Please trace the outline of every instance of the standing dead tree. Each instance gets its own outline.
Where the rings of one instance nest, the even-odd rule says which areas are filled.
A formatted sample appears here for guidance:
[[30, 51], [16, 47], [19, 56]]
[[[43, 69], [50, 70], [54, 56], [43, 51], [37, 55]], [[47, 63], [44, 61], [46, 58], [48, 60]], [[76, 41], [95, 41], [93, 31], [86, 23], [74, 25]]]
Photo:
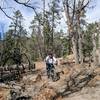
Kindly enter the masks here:
[[72, 42], [73, 50], [72, 49], [75, 58], [75, 62], [76, 64], [83, 63], [83, 59], [82, 46], [82, 37], [81, 26], [81, 22], [80, 24], [82, 16], [82, 15], [84, 12], [86, 8], [90, 2], [90, 0], [63, 0], [63, 5], [65, 14], [67, 21], [68, 31], [70, 39], [71, 37]]

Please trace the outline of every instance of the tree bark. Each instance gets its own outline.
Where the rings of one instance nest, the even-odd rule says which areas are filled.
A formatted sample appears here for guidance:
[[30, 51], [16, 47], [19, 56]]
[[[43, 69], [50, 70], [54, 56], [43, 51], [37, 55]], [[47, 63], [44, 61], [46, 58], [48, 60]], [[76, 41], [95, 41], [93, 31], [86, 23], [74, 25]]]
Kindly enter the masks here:
[[94, 64], [95, 66], [97, 62], [96, 59], [96, 45], [95, 34], [92, 35], [93, 43], [93, 51], [92, 51]]
[[45, 57], [47, 53], [46, 42], [46, 34], [44, 30], [45, 30], [45, 22], [46, 24], [45, 17], [45, 0], [43, 0], [43, 33], [44, 45], [44, 57]]
[[[54, 20], [55, 20], [54, 16], [54, 12], [52, 12], [52, 25], [51, 38], [51, 47], [53, 53], [54, 41]], [[53, 4], [53, 6], [54, 6], [54, 5]]]
[[78, 50], [78, 46], [77, 39], [75, 37], [74, 35], [72, 38], [73, 51], [73, 52], [75, 60], [75, 64], [79, 64], [79, 59]]
[[99, 34], [99, 40], [98, 43], [99, 41], [98, 45], [99, 43], [98, 51], [99, 49], [98, 61], [98, 65], [100, 65], [100, 32]]
[[79, 53], [79, 60], [82, 65], [83, 63], [83, 56], [82, 43], [82, 34], [80, 24], [80, 14], [77, 14], [77, 22], [78, 34], [78, 38], [79, 36], [78, 41], [79, 51], [78, 49]]
[[[72, 49], [75, 59], [75, 64], [79, 64], [79, 60], [78, 51], [77, 36], [74, 36], [79, 34], [74, 34], [77, 32], [74, 32], [74, 30], [73, 25], [74, 27], [73, 22], [75, 12], [73, 10], [73, 15], [71, 18], [69, 10], [69, 5], [68, 0], [66, 2], [65, 0], [63, 4], [64, 6], [64, 10], [67, 21], [68, 28], [68, 32], [70, 35], [70, 37], [72, 41], [73, 51]], [[75, 5], [75, 4], [74, 3], [74, 5]]]

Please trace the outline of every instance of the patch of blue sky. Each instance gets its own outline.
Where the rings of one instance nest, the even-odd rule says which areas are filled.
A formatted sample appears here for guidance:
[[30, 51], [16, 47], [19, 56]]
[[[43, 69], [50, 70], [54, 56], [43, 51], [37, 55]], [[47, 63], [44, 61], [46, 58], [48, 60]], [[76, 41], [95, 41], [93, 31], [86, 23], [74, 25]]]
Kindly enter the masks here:
[[[8, 3], [4, 5], [7, 7], [14, 7], [11, 9], [7, 9], [5, 10], [8, 15], [11, 16], [12, 16], [14, 11], [19, 10], [20, 10], [25, 20], [24, 23], [25, 28], [30, 32], [29, 25], [30, 27], [30, 23], [34, 17], [34, 11], [31, 9], [24, 6], [18, 4], [12, 0], [6, 0], [7, 2]], [[92, 6], [93, 4], [94, 8], [93, 9], [91, 8], [87, 10], [86, 17], [86, 21], [90, 23], [95, 21], [99, 21], [100, 17], [100, 0], [93, 0], [93, 2], [91, 2], [90, 6]], [[0, 27], [3, 23], [4, 27], [4, 29], [6, 32], [9, 28], [9, 26], [11, 22], [12, 21], [8, 18], [0, 11]], [[60, 25], [57, 26], [57, 30], [63, 29], [66, 33], [67, 31], [67, 27], [65, 22], [65, 18], [64, 17], [61, 21]], [[40, 0], [30, 0], [32, 1], [32, 5], [33, 5], [38, 8], [38, 12], [41, 8], [42, 10], [42, 1]], [[48, 0], [46, 0], [46, 5], [48, 4]], [[47, 7], [46, 9], [48, 9]], [[1, 32], [1, 28], [0, 30]]]
[[[91, 23], [97, 21], [99, 21], [100, 19], [100, 0], [93, 0], [90, 4], [90, 10], [89, 7], [86, 14], [86, 18], [87, 22]], [[94, 7], [91, 7], [92, 6]]]

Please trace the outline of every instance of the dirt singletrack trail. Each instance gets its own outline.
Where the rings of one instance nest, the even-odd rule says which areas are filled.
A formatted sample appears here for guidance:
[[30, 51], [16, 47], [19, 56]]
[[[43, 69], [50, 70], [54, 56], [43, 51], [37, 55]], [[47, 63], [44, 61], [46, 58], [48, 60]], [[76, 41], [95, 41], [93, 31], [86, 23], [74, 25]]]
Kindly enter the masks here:
[[[18, 88], [20, 88], [24, 87], [25, 89], [23, 94], [22, 95], [27, 94], [28, 95], [32, 97], [32, 100], [53, 100], [50, 98], [58, 96], [57, 95], [57, 93], [63, 93], [61, 92], [65, 91], [66, 85], [66, 79], [69, 78], [70, 75], [73, 74], [74, 71], [79, 72], [81, 68], [81, 67], [76, 65], [76, 67], [74, 64], [70, 58], [69, 62], [66, 63], [66, 60], [62, 61], [61, 64], [61, 65], [56, 66], [56, 69], [59, 71], [63, 70], [64, 72], [65, 73], [60, 75], [60, 79], [58, 81], [54, 82], [50, 79], [47, 78], [46, 69], [46, 67], [45, 62], [41, 61], [37, 62], [35, 62], [36, 68], [36, 72], [31, 74], [27, 74], [23, 75], [22, 80], [21, 78], [20, 82], [14, 83], [15, 88], [13, 89], [18, 90]], [[98, 72], [98, 76], [96, 76], [89, 84], [89, 88], [88, 86], [83, 88], [83, 89], [68, 96], [63, 97], [59, 95], [56, 99], [52, 99], [55, 100], [100, 100], [100, 69], [99, 67], [95, 70], [96, 72], [97, 74]], [[10, 96], [10, 92], [9, 85], [7, 85], [3, 84], [4, 88], [0, 88], [0, 100], [10, 100], [8, 99]], [[88, 66], [88, 64], [86, 64], [83, 66], [84, 68]], [[62, 64], [63, 62], [64, 64], [64, 65]], [[99, 85], [96, 85], [97, 84]]]
[[37, 69], [42, 69], [46, 67], [45, 62], [41, 61], [37, 62], [35, 62], [36, 68]]

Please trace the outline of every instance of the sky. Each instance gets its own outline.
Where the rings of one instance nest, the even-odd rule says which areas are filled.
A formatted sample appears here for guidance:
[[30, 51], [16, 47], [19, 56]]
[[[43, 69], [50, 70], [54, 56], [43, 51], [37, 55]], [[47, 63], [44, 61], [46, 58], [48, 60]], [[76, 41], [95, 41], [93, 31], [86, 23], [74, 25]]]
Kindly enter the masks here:
[[[30, 27], [30, 23], [34, 17], [34, 11], [31, 9], [23, 6], [16, 3], [12, 0], [6, 0], [6, 3], [2, 2], [1, 1], [5, 1], [4, 0], [0, 0], [0, 3], [1, 6], [7, 7], [11, 7], [13, 8], [6, 9], [5, 12], [10, 16], [12, 16], [14, 11], [19, 10], [21, 11], [22, 15], [23, 15], [25, 20], [24, 23], [25, 28], [30, 32], [29, 25]], [[86, 16], [86, 21], [89, 23], [96, 22], [94, 21], [99, 21], [100, 19], [100, 0], [94, 0], [92, 3], [91, 1], [90, 7], [92, 7], [91, 4], [92, 6], [93, 4], [93, 8], [89, 9], [87, 9]], [[0, 11], [0, 33], [6, 32], [9, 28], [10, 22], [11, 24], [11, 19], [7, 18], [3, 13], [3, 12]], [[60, 26], [57, 27], [57, 30], [63, 29], [66, 33], [66, 28], [67, 30], [65, 22], [65, 18], [63, 18], [61, 22]], [[39, 8], [40, 9], [42, 8], [40, 3], [41, 1], [42, 0], [32, 0], [33, 5]], [[22, 1], [24, 0], [20, 0]], [[38, 3], [36, 2], [38, 1]], [[3, 36], [2, 34], [1, 36]], [[64, 14], [63, 15], [64, 17]]]
[[89, 23], [93, 22], [98, 21], [100, 20], [100, 0], [94, 0], [92, 3], [91, 1], [90, 8], [92, 4], [93, 6], [93, 8], [88, 9], [86, 15], [87, 15], [86, 19]]

